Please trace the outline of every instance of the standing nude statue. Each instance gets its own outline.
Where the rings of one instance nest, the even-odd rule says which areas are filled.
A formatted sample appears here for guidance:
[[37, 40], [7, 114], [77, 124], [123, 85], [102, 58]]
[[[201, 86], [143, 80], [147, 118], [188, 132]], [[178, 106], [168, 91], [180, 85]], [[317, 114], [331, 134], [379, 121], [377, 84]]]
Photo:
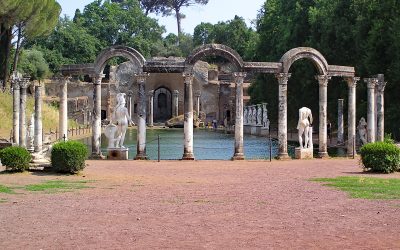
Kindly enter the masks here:
[[124, 141], [127, 128], [129, 124], [133, 124], [127, 108], [125, 106], [126, 101], [125, 100], [125, 93], [120, 93], [118, 94], [117, 95], [117, 105], [115, 108], [113, 115], [113, 120], [117, 126], [117, 134], [116, 147], [123, 148]]
[[302, 107], [299, 111], [299, 119], [297, 127], [298, 131], [298, 135], [300, 146], [300, 148], [303, 148], [303, 144], [302, 135], [304, 134], [305, 139], [305, 143], [304, 148], [311, 148], [312, 146], [312, 141], [310, 141], [310, 135], [309, 137], [310, 127], [313, 121], [311, 109], [304, 107]]
[[367, 143], [367, 123], [364, 117], [361, 117], [361, 118], [357, 127], [360, 138], [362, 145], [368, 144]]

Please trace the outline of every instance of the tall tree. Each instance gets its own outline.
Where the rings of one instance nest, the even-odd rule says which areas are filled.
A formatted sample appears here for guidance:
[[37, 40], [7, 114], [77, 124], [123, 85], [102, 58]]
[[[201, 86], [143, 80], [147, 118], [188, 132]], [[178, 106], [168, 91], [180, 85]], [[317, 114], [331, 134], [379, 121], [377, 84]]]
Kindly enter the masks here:
[[7, 82], [9, 62], [10, 52], [11, 48], [10, 43], [12, 39], [16, 36], [16, 49], [13, 67], [16, 68], [18, 60], [18, 56], [21, 48], [27, 39], [31, 39], [38, 36], [42, 36], [50, 33], [53, 29], [57, 22], [61, 9], [60, 5], [54, 0], [2, 0], [0, 3], [0, 23], [2, 31], [0, 35], [0, 45], [5, 53], [1, 55], [0, 61], [5, 62], [1, 66], [1, 76], [5, 82]]

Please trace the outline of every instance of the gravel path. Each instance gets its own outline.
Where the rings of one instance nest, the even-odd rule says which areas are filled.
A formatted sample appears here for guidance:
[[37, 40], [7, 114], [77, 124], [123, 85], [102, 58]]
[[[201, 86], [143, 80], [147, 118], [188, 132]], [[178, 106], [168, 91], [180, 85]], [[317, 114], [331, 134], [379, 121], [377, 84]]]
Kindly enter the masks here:
[[[357, 160], [338, 159], [278, 162], [247, 161], [243, 162], [219, 161], [178, 162], [172, 161], [160, 162], [136, 162], [88, 161], [88, 166], [80, 176], [66, 176], [38, 173], [0, 174], [0, 184], [21, 186], [31, 183], [39, 183], [46, 180], [93, 180], [88, 184], [92, 188], [52, 194], [17, 191], [23, 194], [0, 194], [0, 218], [0, 249], [215, 249], [306, 249], [400, 249], [400, 200], [389, 201], [350, 199], [345, 193], [308, 180], [317, 177], [356, 176], [374, 176], [370, 174], [363, 174]], [[400, 178], [400, 172], [392, 175], [377, 175], [384, 178]]]

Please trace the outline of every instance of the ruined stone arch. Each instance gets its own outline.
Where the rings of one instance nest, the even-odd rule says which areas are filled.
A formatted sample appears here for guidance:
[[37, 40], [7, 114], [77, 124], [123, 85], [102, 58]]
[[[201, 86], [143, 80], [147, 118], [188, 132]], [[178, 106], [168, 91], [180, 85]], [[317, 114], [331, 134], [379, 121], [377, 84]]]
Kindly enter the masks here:
[[300, 59], [306, 58], [311, 60], [313, 62], [317, 69], [320, 75], [327, 75], [329, 70], [329, 66], [326, 60], [322, 54], [318, 51], [315, 49], [308, 47], [297, 47], [299, 48], [294, 48], [285, 53], [280, 60], [282, 64], [282, 73], [288, 73], [292, 64], [296, 61]]
[[203, 58], [207, 56], [220, 56], [226, 59], [234, 65], [237, 69], [237, 71], [242, 71], [243, 65], [244, 67], [244, 62], [242, 58], [236, 51], [229, 47], [225, 45], [219, 44], [207, 44], [202, 46], [201, 46], [192, 51], [192, 53], [186, 58], [185, 65], [185, 71], [191, 71], [195, 63]]
[[94, 63], [94, 70], [96, 74], [100, 74], [102, 73], [107, 62], [111, 58], [120, 56], [125, 58], [129, 60], [133, 63], [137, 65], [141, 71], [146, 61], [144, 57], [136, 50], [130, 47], [118, 45], [116, 46], [112, 46], [103, 50], [97, 57]]

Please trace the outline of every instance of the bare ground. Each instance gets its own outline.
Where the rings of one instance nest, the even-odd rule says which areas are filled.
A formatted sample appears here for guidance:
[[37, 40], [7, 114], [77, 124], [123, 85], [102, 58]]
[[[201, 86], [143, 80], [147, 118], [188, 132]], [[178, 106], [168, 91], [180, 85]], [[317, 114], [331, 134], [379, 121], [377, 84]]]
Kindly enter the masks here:
[[[89, 161], [88, 166], [80, 176], [66, 176], [44, 173], [0, 174], [0, 184], [19, 186], [51, 180], [93, 180], [92, 188], [58, 193], [29, 192], [20, 190], [20, 194], [0, 194], [0, 216], [0, 249], [220, 249], [362, 249], [400, 249], [400, 200], [372, 200], [352, 199], [345, 193], [309, 180], [316, 177], [357, 176], [373, 176], [363, 173], [356, 159], [277, 162], [249, 161], [241, 162], [219, 161], [206, 161], [186, 162], [166, 161], [159, 163], [151, 161], [147, 162], [128, 161], [124, 162], [100, 161]], [[378, 175], [384, 178], [400, 178], [400, 173], [392, 175]]]

